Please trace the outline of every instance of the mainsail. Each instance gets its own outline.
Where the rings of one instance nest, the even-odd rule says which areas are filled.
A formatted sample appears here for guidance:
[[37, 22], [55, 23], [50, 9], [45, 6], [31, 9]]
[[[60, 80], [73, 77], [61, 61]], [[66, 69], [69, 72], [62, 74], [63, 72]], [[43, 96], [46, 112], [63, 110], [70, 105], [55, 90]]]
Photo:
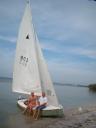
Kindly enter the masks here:
[[33, 92], [41, 94], [41, 93], [43, 90], [46, 94], [48, 98], [48, 103], [52, 105], [58, 106], [58, 102], [52, 82], [48, 71], [47, 66], [44, 59], [39, 43], [37, 36], [35, 32], [34, 27], [32, 23], [32, 19], [30, 6], [30, 2], [28, 0], [27, 4], [22, 21], [21, 22], [18, 38], [17, 43], [16, 53], [14, 69], [13, 76], [13, 91], [17, 92], [22, 93], [28, 94], [33, 91]]

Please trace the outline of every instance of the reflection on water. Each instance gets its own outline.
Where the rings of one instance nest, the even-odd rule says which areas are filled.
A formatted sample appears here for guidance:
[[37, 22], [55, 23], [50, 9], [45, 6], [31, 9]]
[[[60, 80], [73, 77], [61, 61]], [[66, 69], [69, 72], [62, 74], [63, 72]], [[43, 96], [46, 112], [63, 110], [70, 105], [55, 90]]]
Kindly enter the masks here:
[[[16, 102], [18, 98], [19, 94], [15, 93], [14, 94], [11, 90], [11, 81], [6, 82], [2, 81], [4, 82], [0, 82], [0, 128], [13, 128], [22, 127], [24, 128], [31, 127], [32, 123], [32, 119], [29, 117], [23, 115], [21, 110], [17, 107]], [[96, 93], [90, 93], [88, 88], [80, 87], [63, 86], [55, 85], [54, 88], [55, 86], [57, 96], [60, 102], [64, 107], [69, 107], [67, 108], [73, 107], [85, 105], [89, 104], [96, 103]]]
[[89, 89], [89, 93], [93, 95], [96, 95], [96, 90]]

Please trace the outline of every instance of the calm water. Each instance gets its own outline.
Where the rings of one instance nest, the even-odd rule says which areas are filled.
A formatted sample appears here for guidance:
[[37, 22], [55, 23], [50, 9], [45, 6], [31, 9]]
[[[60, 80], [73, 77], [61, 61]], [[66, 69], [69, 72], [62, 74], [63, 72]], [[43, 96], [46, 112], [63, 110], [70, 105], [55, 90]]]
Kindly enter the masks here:
[[[30, 124], [28, 118], [29, 117], [24, 116], [19, 108], [17, 107], [16, 102], [17, 99], [19, 95], [20, 94], [14, 93], [11, 91], [11, 82], [0, 82], [0, 128], [17, 128], [21, 127], [25, 128]], [[94, 93], [90, 93], [88, 89], [88, 88], [83, 87], [79, 87], [63, 86], [55, 85], [56, 94], [57, 94], [59, 101], [65, 108], [76, 107], [89, 104], [93, 104], [96, 103], [96, 94]], [[32, 121], [31, 122], [32, 124]]]

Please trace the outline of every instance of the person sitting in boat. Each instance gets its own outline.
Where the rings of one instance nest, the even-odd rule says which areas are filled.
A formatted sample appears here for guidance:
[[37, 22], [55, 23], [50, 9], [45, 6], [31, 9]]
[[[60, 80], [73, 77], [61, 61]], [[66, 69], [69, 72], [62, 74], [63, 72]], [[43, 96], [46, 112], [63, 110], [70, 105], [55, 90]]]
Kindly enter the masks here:
[[38, 105], [34, 111], [33, 112], [33, 118], [37, 120], [40, 116], [41, 110], [45, 108], [46, 108], [48, 100], [45, 94], [45, 92], [42, 92], [42, 96], [40, 97], [39, 97], [38, 101]]
[[31, 92], [31, 94], [27, 101], [27, 105], [26, 103], [27, 107], [24, 111], [23, 113], [26, 114], [24, 113], [29, 112], [31, 114], [34, 107], [36, 107], [37, 103], [37, 96], [33, 94], [35, 93], [33, 92]]

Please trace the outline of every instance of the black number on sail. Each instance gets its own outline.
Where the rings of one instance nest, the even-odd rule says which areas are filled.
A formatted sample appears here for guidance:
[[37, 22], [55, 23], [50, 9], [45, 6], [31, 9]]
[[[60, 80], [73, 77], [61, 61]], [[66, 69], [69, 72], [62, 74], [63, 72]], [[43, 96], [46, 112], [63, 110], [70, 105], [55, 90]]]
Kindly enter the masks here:
[[28, 58], [26, 57], [20, 56], [20, 64], [23, 64], [21, 65], [26, 66], [28, 62]]

